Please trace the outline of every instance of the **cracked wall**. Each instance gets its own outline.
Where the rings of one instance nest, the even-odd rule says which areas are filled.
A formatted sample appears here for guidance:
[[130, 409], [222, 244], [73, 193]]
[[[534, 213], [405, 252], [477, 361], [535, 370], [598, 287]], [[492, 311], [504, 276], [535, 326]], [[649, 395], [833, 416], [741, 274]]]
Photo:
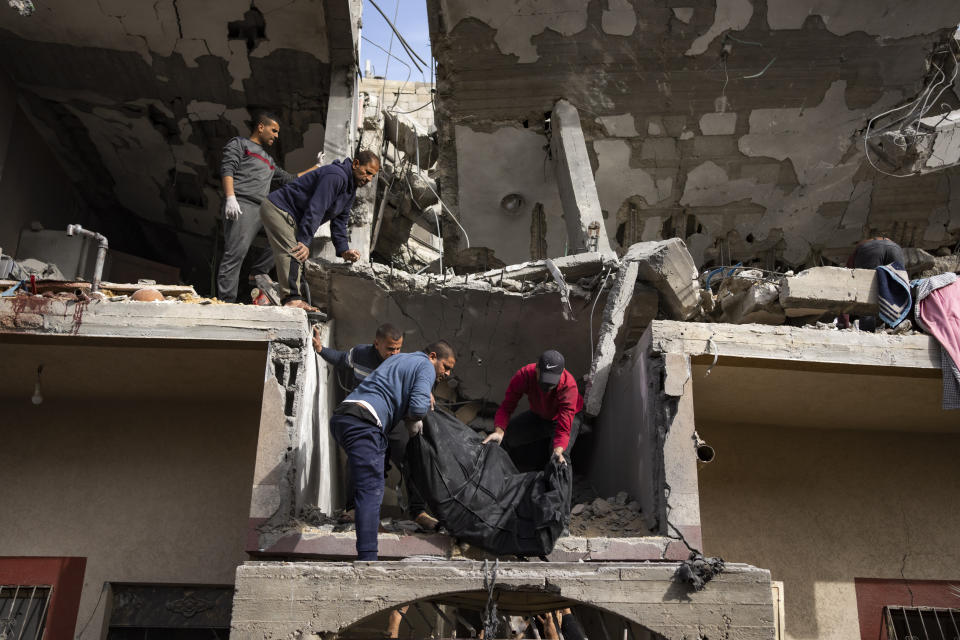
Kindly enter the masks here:
[[[476, 135], [499, 135], [501, 149], [511, 150], [528, 131], [545, 132], [544, 116], [561, 97], [578, 107], [609, 236], [622, 244], [675, 235], [685, 238], [699, 266], [753, 260], [771, 268], [795, 268], [833, 261], [843, 263], [857, 239], [884, 233], [906, 246], [948, 250], [960, 240], [960, 209], [952, 190], [960, 171], [956, 168], [901, 180], [879, 174], [867, 164], [859, 134], [869, 118], [918, 94], [923, 85], [926, 54], [960, 20], [960, 9], [945, 0], [928, 0], [919, 4], [887, 0], [879, 7], [869, 2], [729, 0], [649, 3], [599, 0], [575, 5], [498, 1], [477, 6], [464, 0], [429, 0], [434, 51], [438, 59], [438, 113], [454, 125], [441, 131], [457, 148], [457, 183], [448, 185], [468, 231], [496, 225], [496, 212], [479, 204], [473, 194], [491, 156], [476, 145]], [[509, 168], [513, 182], [536, 184], [542, 179], [546, 153], [539, 163], [516, 161], [507, 153], [494, 160]], [[499, 254], [519, 251], [511, 237], [488, 245]], [[957, 98], [947, 91], [946, 102], [956, 108]]]
[[92, 210], [98, 215], [99, 230], [110, 237], [112, 247], [182, 267], [183, 278], [207, 290], [211, 258], [218, 252], [220, 150], [229, 137], [248, 134], [249, 112], [261, 108], [276, 112], [280, 120], [280, 139], [270, 151], [282, 166], [294, 172], [309, 167], [322, 147], [330, 83], [331, 53], [323, 3], [313, 0], [244, 2], [190, 3], [174, 1], [140, 2], [52, 0], [44, 3], [33, 17], [22, 18], [13, 11], [0, 11], [0, 49], [4, 68], [18, 88], [20, 104], [46, 140]]

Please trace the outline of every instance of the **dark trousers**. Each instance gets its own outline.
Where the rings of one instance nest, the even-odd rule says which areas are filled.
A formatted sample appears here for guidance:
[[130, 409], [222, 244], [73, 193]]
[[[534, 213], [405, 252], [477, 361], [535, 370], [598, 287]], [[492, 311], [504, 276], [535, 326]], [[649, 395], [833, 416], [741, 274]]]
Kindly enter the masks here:
[[[899, 263], [905, 267], [905, 258], [901, 247], [891, 239], [881, 238], [870, 240], [859, 245], [856, 249], [854, 255], [854, 267], [858, 269], [872, 269], [895, 262]], [[873, 315], [863, 315], [859, 317], [861, 330], [870, 331], [875, 330], [877, 323], [877, 317]]]
[[[541, 471], [549, 460], [553, 450], [553, 439], [555, 430], [554, 421], [543, 418], [531, 411], [525, 411], [510, 420], [501, 444], [508, 453], [519, 471]], [[569, 443], [564, 452], [568, 460], [582, 423], [582, 414], [577, 414], [572, 421]]]
[[[415, 519], [419, 515], [426, 511], [426, 504], [420, 493], [410, 481], [408, 469], [405, 460], [406, 447], [409, 440], [409, 433], [404, 427], [396, 427], [388, 435], [388, 451], [386, 457], [400, 471], [403, 485], [406, 492], [408, 506], [407, 511], [411, 519]], [[346, 480], [347, 510], [355, 508], [353, 483], [352, 476], [348, 469]]]
[[262, 227], [259, 210], [261, 205], [238, 199], [242, 213], [238, 220], [224, 220], [224, 248], [217, 276], [217, 297], [224, 302], [236, 302], [240, 271], [245, 258], [250, 254], [252, 275], [267, 274], [274, 263], [273, 255], [269, 249], [251, 246]]
[[352, 415], [336, 414], [330, 419], [330, 425], [334, 438], [347, 454], [349, 470], [353, 479], [354, 489], [357, 560], [378, 560], [378, 541], [377, 537], [380, 518], [380, 510], [384, 493], [384, 462], [387, 445], [387, 440], [381, 428], [376, 425]]

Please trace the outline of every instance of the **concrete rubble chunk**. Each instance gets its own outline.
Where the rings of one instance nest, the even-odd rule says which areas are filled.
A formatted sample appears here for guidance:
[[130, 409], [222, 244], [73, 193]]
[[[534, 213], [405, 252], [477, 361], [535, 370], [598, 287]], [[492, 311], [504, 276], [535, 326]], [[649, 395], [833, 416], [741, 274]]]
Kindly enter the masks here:
[[742, 270], [724, 279], [720, 285], [717, 299], [721, 312], [720, 321], [733, 324], [767, 324], [780, 325], [785, 321], [785, 313], [779, 302], [780, 288], [778, 284], [764, 279], [763, 272], [759, 270]]
[[403, 114], [392, 113], [384, 110], [384, 131], [387, 138], [392, 143], [412, 161], [417, 163], [423, 169], [427, 169], [435, 163], [439, 156], [439, 148], [436, 137], [432, 131], [426, 131], [411, 118]]
[[850, 269], [839, 267], [815, 267], [802, 271], [794, 276], [784, 277], [781, 284], [780, 303], [789, 317], [809, 316], [828, 312], [837, 313], [871, 314], [877, 312], [878, 298], [875, 270], [861, 269]]
[[641, 242], [631, 246], [624, 257], [624, 262], [635, 262], [639, 267], [638, 275], [640, 280], [651, 283], [660, 293], [664, 305], [674, 319], [689, 320], [700, 312], [700, 293], [697, 268], [684, 242], [677, 237], [662, 241]]

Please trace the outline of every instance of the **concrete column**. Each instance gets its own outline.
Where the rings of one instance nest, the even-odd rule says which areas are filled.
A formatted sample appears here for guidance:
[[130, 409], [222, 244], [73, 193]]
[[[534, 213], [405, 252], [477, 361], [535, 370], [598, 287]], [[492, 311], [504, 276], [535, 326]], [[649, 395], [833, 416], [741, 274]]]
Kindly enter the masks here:
[[[577, 109], [565, 100], [559, 100], [554, 107], [551, 119], [551, 149], [567, 232], [570, 253], [579, 253], [594, 249], [603, 252], [611, 250], [605, 226]], [[591, 235], [597, 238], [591, 242]]]

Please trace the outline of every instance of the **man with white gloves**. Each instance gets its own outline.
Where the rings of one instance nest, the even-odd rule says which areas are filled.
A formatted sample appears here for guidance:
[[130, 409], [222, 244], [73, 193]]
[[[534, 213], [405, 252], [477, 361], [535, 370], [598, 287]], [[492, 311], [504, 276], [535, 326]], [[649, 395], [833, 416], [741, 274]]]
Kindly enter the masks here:
[[[262, 227], [259, 211], [261, 203], [271, 189], [271, 184], [274, 180], [285, 184], [314, 169], [321, 163], [322, 151], [318, 156], [318, 164], [294, 176], [276, 165], [266, 149], [273, 145], [279, 134], [279, 126], [275, 117], [266, 113], [260, 113], [255, 117], [249, 138], [233, 137], [223, 148], [220, 174], [225, 197], [224, 210], [224, 248], [217, 279], [217, 297], [224, 302], [236, 302], [239, 276], [242, 264], [256, 236]], [[273, 265], [272, 253], [269, 249], [257, 250], [251, 270], [251, 275], [266, 274]]]

